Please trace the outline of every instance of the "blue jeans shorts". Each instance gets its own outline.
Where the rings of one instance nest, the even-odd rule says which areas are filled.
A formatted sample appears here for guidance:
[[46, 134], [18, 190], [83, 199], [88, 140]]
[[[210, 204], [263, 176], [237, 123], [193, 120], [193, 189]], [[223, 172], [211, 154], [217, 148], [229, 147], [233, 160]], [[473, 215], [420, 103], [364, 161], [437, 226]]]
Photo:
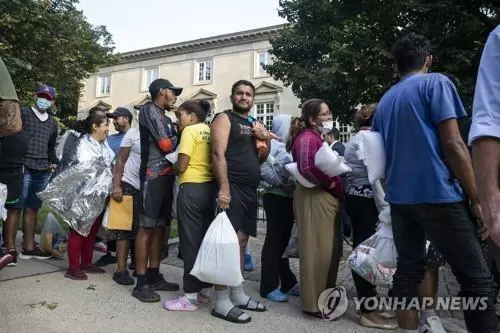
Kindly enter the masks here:
[[23, 186], [21, 195], [17, 201], [13, 203], [5, 206], [10, 209], [25, 209], [25, 208], [38, 210], [41, 206], [42, 202], [37, 195], [37, 194], [45, 189], [48, 184], [50, 177], [51, 173], [47, 171], [43, 171], [35, 170], [25, 167], [23, 175]]

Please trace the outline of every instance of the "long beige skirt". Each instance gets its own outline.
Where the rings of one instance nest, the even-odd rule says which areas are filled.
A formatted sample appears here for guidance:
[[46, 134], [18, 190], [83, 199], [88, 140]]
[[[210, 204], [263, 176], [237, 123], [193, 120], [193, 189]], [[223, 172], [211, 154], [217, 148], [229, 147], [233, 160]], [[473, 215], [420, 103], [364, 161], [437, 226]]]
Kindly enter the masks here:
[[340, 209], [339, 200], [323, 189], [315, 188], [309, 189], [298, 184], [294, 194], [294, 212], [298, 228], [299, 238], [300, 281], [302, 309], [307, 312], [314, 313], [319, 312], [318, 305], [318, 298], [325, 289], [335, 287], [341, 255], [342, 241], [339, 214]]

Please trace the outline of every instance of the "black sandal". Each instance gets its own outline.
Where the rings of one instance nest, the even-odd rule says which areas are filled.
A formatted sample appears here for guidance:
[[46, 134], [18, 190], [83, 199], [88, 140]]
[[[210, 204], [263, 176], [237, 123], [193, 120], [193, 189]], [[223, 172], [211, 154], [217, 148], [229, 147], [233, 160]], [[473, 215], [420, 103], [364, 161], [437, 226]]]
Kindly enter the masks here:
[[239, 319], [243, 313], [244, 314], [245, 314], [242, 310], [237, 307], [233, 307], [228, 313], [225, 317], [224, 315], [217, 313], [214, 308], [211, 312], [211, 315], [217, 318], [225, 320], [232, 323], [241, 324], [245, 324], [250, 322], [251, 318], [250, 317], [244, 320]]
[[[265, 312], [268, 310], [267, 309], [264, 305], [264, 304], [257, 300], [255, 300], [251, 298], [250, 297], [246, 305], [238, 305], [237, 307], [243, 310], [251, 311], [256, 312]], [[259, 305], [262, 305], [262, 308], [259, 308]]]

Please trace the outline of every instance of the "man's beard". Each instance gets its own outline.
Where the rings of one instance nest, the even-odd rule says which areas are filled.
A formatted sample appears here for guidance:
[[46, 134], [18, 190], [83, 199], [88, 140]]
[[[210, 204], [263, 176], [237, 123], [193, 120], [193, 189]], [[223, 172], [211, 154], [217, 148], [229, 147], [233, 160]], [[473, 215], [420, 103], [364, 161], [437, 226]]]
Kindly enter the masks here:
[[253, 107], [242, 107], [235, 103], [233, 103], [233, 111], [239, 114], [241, 114], [248, 113], [251, 109]]

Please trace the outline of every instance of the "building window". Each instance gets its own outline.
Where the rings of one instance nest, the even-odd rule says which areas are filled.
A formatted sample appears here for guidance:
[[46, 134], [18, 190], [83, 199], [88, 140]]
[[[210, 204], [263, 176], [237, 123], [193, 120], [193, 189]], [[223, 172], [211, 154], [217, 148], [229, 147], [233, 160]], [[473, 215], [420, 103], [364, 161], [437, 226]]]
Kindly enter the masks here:
[[275, 110], [275, 106], [274, 103], [270, 102], [271, 103], [257, 103], [255, 107], [255, 117], [261, 122], [265, 125], [268, 130], [271, 130], [272, 126], [272, 123]]
[[342, 123], [341, 123], [337, 121], [335, 122], [334, 123], [335, 127], [337, 127], [340, 133], [339, 141], [345, 143], [351, 138], [352, 134], [352, 126], [348, 125], [350, 124]]
[[208, 83], [212, 81], [213, 75], [213, 67], [212, 60], [204, 60], [206, 61], [201, 61], [197, 63], [197, 65], [196, 70], [197, 68], [196, 77], [197, 83]]
[[99, 76], [97, 82], [97, 97], [108, 96], [109, 96], [110, 92], [111, 80], [111, 76], [109, 75], [102, 75], [104, 76]]
[[268, 65], [272, 64], [272, 58], [269, 52], [267, 51], [257, 52], [257, 66], [256, 71], [258, 76], [263, 76], [268, 75], [265, 69], [265, 66]]
[[155, 68], [148, 68], [143, 70], [142, 77], [142, 91], [147, 91], [149, 90], [149, 86], [152, 82], [158, 78], [159, 78], [159, 68], [157, 67]]

